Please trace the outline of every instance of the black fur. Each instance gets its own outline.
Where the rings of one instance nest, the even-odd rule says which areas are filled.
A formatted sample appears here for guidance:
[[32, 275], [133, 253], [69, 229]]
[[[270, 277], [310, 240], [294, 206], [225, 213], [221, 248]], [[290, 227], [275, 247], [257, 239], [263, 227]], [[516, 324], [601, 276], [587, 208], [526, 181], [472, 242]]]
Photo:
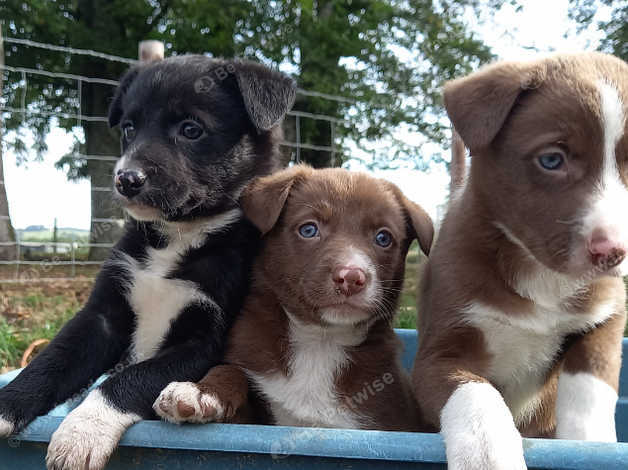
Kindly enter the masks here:
[[[45, 350], [12, 382], [0, 390], [0, 417], [13, 423], [18, 432], [35, 418], [81, 391], [108, 369], [117, 371], [99, 387], [110, 404], [122, 411], [135, 413], [145, 418], [153, 417], [152, 404], [162, 389], [171, 381], [198, 381], [207, 370], [221, 361], [226, 332], [240, 308], [248, 287], [250, 265], [258, 249], [259, 232], [242, 217], [222, 230], [209, 234], [201, 246], [190, 248], [166, 277], [194, 282], [213, 303], [192, 302], [173, 320], [155, 355], [141, 362], [133, 363], [131, 353], [136, 314], [127, 300], [131, 274], [122, 261], [130, 257], [145, 264], [149, 248], [165, 251], [172, 242], [165, 228], [168, 224], [203, 220], [236, 208], [237, 191], [253, 177], [271, 172], [277, 166], [280, 131], [277, 125], [293, 103], [295, 90], [294, 82], [282, 75], [250, 62], [216, 60], [201, 56], [184, 56], [133, 68], [123, 78], [111, 105], [109, 121], [112, 126], [133, 124], [135, 131], [133, 138], [121, 140], [125, 165], [142, 170], [147, 176], [146, 187], [132, 200], [119, 196], [128, 209], [138, 205], [151, 208], [159, 214], [154, 220], [129, 220], [124, 235], [101, 270], [87, 304], [65, 326]], [[181, 123], [187, 120], [198, 122], [203, 128], [202, 138], [191, 140], [180, 137]]]

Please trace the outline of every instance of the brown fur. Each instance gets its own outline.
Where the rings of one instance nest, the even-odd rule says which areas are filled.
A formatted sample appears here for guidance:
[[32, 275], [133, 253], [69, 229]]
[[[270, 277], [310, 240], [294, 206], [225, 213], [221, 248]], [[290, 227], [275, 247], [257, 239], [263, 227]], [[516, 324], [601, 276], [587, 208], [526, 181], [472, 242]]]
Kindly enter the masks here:
[[[615, 314], [592, 330], [557, 340], [565, 341], [539, 390], [539, 405], [530, 420], [521, 422], [519, 428], [525, 436], [552, 436], [555, 425], [556, 385], [560, 371], [586, 371], [603, 380], [617, 390], [625, 309], [624, 285], [621, 279], [592, 271], [590, 266], [574, 265], [569, 256], [582, 240], [573, 223], [601, 174], [603, 129], [600, 123], [600, 97], [594, 83], [603, 76], [617, 86], [624, 103], [628, 103], [628, 66], [620, 60], [606, 55], [594, 53], [549, 58], [528, 63], [497, 63], [470, 76], [452, 82], [445, 87], [445, 104], [450, 117], [472, 155], [470, 175], [462, 194], [451, 205], [431, 254], [421, 290], [419, 308], [421, 341], [414, 368], [414, 386], [425, 418], [436, 427], [440, 427], [440, 412], [455, 389], [466, 381], [488, 382], [488, 367], [501, 359], [490, 355], [484, 333], [469, 323], [464, 309], [476, 301], [504, 312], [504, 323], [516, 318], [522, 321], [533, 314], [535, 302], [516, 291], [516, 280], [532, 274], [540, 264], [556, 272], [585, 279], [582, 288], [564, 300], [561, 310], [583, 316], [608, 300], [616, 300]], [[547, 174], [536, 168], [534, 157], [547, 145], [559, 145], [569, 149], [569, 171], [565, 177]], [[626, 185], [628, 137], [625, 132], [616, 149]], [[496, 225], [496, 221], [508, 228], [529, 249], [534, 261]]]
[[[360, 427], [387, 430], [424, 430], [409, 381], [400, 363], [400, 342], [393, 331], [391, 323], [402, 287], [406, 254], [411, 241], [418, 237], [424, 252], [429, 250], [433, 236], [431, 220], [420, 207], [405, 198], [393, 184], [367, 176], [338, 169], [319, 170], [298, 166], [258, 180], [247, 188], [240, 199], [246, 215], [265, 233], [263, 250], [254, 268], [252, 289], [239, 318], [231, 331], [226, 356], [227, 362], [246, 370], [257, 389], [261, 386], [254, 377], [275, 374], [288, 378], [293, 372], [290, 361], [294, 353], [290, 335], [292, 322], [322, 327], [319, 334], [332, 336], [338, 327], [365, 333], [358, 342], [344, 347], [348, 360], [345, 366], [335, 373], [334, 390], [343, 413], [353, 414]], [[331, 272], [350, 246], [367, 255], [372, 262], [381, 287], [374, 304], [345, 306], [344, 301], [354, 302], [353, 295], [347, 300], [334, 289]], [[297, 229], [307, 221], [316, 221], [322, 233], [319, 240], [300, 238]], [[389, 248], [375, 245], [375, 235], [384, 226], [395, 239]], [[347, 324], [330, 323], [321, 313], [332, 305]], [[215, 372], [211, 371], [199, 384], [199, 388], [216, 393]], [[247, 395], [240, 374], [233, 373], [241, 388], [237, 391], [223, 385], [222, 389], [241, 398]], [[309, 423], [303, 425], [335, 425], [331, 423]], [[369, 275], [367, 282], [375, 282]]]

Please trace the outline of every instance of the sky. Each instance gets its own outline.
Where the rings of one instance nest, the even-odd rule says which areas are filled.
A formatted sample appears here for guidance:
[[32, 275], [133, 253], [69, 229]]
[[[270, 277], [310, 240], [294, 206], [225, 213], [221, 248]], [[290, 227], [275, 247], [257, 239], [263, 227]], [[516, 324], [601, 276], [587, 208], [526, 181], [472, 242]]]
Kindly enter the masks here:
[[[68, 182], [64, 172], [54, 169], [54, 163], [69, 150], [73, 142], [72, 137], [57, 128], [48, 137], [48, 150], [42, 162], [33, 162], [25, 166], [15, 166], [15, 156], [8, 152], [3, 153], [4, 172], [11, 219], [15, 228], [24, 228], [30, 225], [41, 225], [52, 227], [56, 216], [58, 227], [90, 228], [90, 185], [88, 181]], [[531, 58], [539, 54], [554, 52], [571, 52], [596, 49], [603, 34], [594, 28], [578, 33], [574, 23], [568, 19], [569, 0], [526, 0], [520, 12], [508, 4], [492, 16], [479, 19], [472, 15], [466, 18], [471, 27], [491, 48], [500, 59], [517, 60]], [[435, 220], [439, 215], [439, 209], [446, 201], [449, 177], [443, 165], [434, 165], [426, 172], [407, 169], [374, 171], [375, 176], [385, 178], [398, 185], [409, 198], [422, 205]], [[354, 160], [347, 165], [352, 170], [368, 171], [367, 167]], [[420, 137], [409, 134], [403, 137], [409, 142], [420, 141]], [[597, 12], [600, 19], [609, 13], [607, 8]]]

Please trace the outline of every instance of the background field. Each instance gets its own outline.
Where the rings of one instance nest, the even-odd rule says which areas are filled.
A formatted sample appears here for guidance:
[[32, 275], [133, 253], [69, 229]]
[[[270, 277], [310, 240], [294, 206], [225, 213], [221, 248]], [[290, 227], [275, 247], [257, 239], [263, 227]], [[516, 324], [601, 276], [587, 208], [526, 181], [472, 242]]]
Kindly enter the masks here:
[[[0, 373], [19, 367], [20, 361], [25, 350], [33, 341], [41, 338], [52, 339], [61, 327], [86, 301], [93, 283], [85, 277], [93, 277], [98, 269], [97, 265], [83, 268], [83, 276], [79, 275], [78, 279], [73, 281], [62, 280], [58, 281], [19, 283], [0, 283]], [[417, 291], [421, 269], [427, 258], [418, 250], [418, 245], [414, 242], [407, 257], [405, 282], [400, 300], [398, 313], [395, 320], [395, 328], [415, 328], [417, 315], [416, 307]], [[62, 273], [63, 269], [50, 272], [51, 276]]]
[[[0, 283], [0, 373], [19, 367], [20, 361], [25, 350], [33, 341], [42, 338], [51, 339], [65, 322], [77, 311], [86, 300], [92, 287], [92, 281], [79, 278], [75, 281], [54, 281], [34, 283]], [[414, 328], [416, 321], [416, 302], [417, 274], [420, 264], [426, 259], [419, 253], [418, 246], [414, 243], [408, 256], [406, 270], [406, 280], [400, 303], [400, 309], [396, 321], [396, 326], [402, 328]], [[97, 267], [89, 267], [93, 273]]]

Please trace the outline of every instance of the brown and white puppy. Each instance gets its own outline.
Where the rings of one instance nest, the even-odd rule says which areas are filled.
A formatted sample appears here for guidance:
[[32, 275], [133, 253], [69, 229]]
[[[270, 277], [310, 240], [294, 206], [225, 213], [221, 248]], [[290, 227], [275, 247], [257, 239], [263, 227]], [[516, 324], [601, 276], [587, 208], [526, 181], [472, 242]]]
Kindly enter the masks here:
[[399, 189], [389, 182], [340, 169], [314, 170], [308, 167], [298, 166], [255, 181], [242, 195], [241, 204], [245, 214], [263, 233], [263, 248], [254, 268], [254, 282], [243, 311], [230, 333], [226, 358], [230, 365], [214, 368], [199, 384], [173, 383], [166, 388], [154, 405], [155, 411], [167, 420], [200, 422], [233, 420], [235, 412], [245, 404], [248, 378], [267, 404], [275, 424], [286, 425], [393, 430], [419, 430], [420, 421], [408, 378], [400, 365], [399, 342], [391, 326], [403, 282], [405, 259], [410, 243], [417, 238], [424, 252], [428, 252], [434, 234], [430, 218], [419, 206], [405, 198]]
[[626, 120], [628, 99], [628, 64], [614, 57], [596, 52], [571, 55], [559, 55], [531, 62], [501, 62], [446, 85], [444, 96], [447, 113], [472, 154], [470, 172], [463, 187], [455, 194], [430, 257], [422, 289], [419, 330], [422, 338], [415, 363], [414, 383], [425, 418], [440, 428], [446, 443], [449, 469], [524, 469], [521, 435], [604, 441], [616, 441], [614, 418], [621, 358], [621, 343], [625, 320], [625, 289], [621, 276], [628, 274], [626, 255], [628, 240], [628, 136]]

